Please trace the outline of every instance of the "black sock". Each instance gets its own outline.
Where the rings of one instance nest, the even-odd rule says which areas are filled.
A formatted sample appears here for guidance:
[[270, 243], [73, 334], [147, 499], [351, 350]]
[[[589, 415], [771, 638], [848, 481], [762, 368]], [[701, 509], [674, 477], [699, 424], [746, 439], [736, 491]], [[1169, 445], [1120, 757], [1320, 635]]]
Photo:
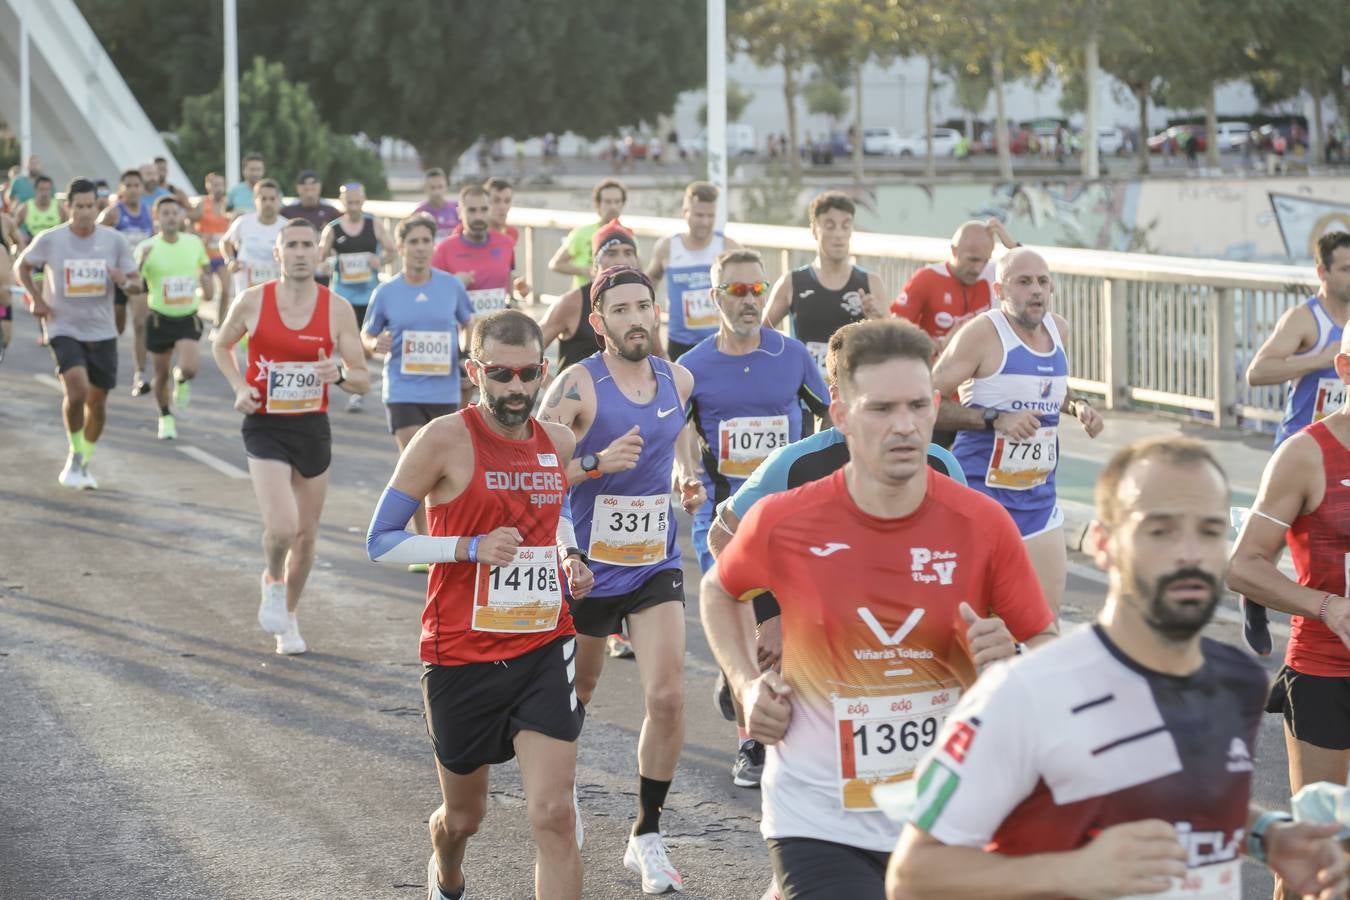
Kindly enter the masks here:
[[461, 885], [459, 889], [455, 891], [447, 891], [440, 887], [439, 882], [437, 886], [442, 895], [448, 900], [462, 900], [465, 892], [465, 885]]
[[168, 405], [160, 405], [160, 412], [162, 416], [170, 416], [170, 409]]
[[639, 807], [638, 816], [633, 831], [634, 836], [659, 832], [659, 820], [671, 782], [646, 778], [639, 775]]

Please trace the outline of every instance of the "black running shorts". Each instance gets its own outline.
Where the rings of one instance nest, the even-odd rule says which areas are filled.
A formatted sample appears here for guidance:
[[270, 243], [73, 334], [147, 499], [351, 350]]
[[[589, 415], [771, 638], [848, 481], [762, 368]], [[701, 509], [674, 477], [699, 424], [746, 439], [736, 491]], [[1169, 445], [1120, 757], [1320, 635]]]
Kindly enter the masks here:
[[1350, 678], [1319, 676], [1297, 672], [1286, 665], [1278, 672], [1273, 681], [1266, 712], [1282, 714], [1290, 732], [1297, 740], [1321, 748], [1338, 751], [1350, 750]]
[[577, 741], [586, 713], [574, 690], [576, 639], [568, 635], [514, 659], [450, 666], [425, 664], [421, 680], [427, 729], [439, 762], [448, 770], [459, 775], [469, 775], [484, 765], [501, 764], [515, 757], [514, 738], [520, 731], [531, 731], [563, 741]]
[[804, 838], [769, 838], [767, 842], [781, 900], [885, 900], [885, 874], [890, 854], [816, 839]]
[[399, 403], [391, 402], [385, 404], [389, 431], [391, 435], [406, 427], [420, 427], [439, 417], [453, 413], [458, 409], [458, 403], [438, 404], [412, 403]]
[[49, 348], [56, 362], [58, 376], [73, 368], [82, 367], [86, 369], [88, 380], [91, 385], [106, 391], [115, 389], [118, 363], [117, 340], [113, 338], [97, 341], [83, 341], [67, 336], [57, 336], [48, 339]]
[[167, 353], [173, 350], [178, 340], [200, 341], [203, 331], [203, 324], [196, 314], [174, 317], [163, 315], [157, 312], [151, 312], [147, 321], [146, 345], [149, 352], [155, 354]]
[[250, 414], [244, 417], [241, 429], [247, 455], [251, 458], [284, 462], [296, 470], [305, 478], [315, 478], [327, 471], [331, 462], [331, 432], [327, 413], [320, 412], [289, 415]]
[[572, 600], [570, 606], [577, 633], [593, 637], [604, 637], [619, 632], [626, 617], [662, 603], [673, 602], [685, 603], [682, 569], [675, 568], [658, 571], [636, 589], [626, 594], [608, 597], [589, 596], [579, 601]]

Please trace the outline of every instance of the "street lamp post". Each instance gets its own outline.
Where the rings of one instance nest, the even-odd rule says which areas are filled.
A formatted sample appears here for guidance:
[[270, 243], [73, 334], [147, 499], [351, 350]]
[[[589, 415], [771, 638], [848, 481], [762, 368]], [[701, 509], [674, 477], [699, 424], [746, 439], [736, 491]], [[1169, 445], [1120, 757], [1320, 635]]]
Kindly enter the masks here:
[[726, 39], [725, 0], [707, 0], [707, 106], [706, 155], [708, 180], [718, 188], [716, 228], [720, 230], [724, 227], [727, 217], [726, 79]]
[[231, 187], [240, 180], [237, 26], [237, 11], [236, 0], [223, 0], [224, 24], [223, 30], [224, 42], [224, 72], [223, 76], [224, 92], [225, 156], [226, 184]]

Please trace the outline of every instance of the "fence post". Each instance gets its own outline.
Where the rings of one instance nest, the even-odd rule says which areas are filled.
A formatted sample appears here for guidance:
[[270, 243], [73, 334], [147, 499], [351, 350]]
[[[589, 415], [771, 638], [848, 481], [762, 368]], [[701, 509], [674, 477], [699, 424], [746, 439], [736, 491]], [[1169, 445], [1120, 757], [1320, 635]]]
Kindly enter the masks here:
[[1104, 332], [1102, 336], [1103, 359], [1103, 377], [1108, 387], [1105, 402], [1106, 408], [1115, 410], [1129, 408], [1129, 346], [1126, 283], [1120, 279], [1108, 278], [1103, 281], [1101, 296], [1102, 308], [1101, 320], [1104, 324]]
[[1211, 315], [1211, 390], [1214, 407], [1213, 423], [1215, 427], [1230, 427], [1235, 424], [1236, 376], [1234, 369], [1236, 354], [1235, 317], [1235, 291], [1231, 288], [1216, 288], [1211, 291], [1212, 300]]

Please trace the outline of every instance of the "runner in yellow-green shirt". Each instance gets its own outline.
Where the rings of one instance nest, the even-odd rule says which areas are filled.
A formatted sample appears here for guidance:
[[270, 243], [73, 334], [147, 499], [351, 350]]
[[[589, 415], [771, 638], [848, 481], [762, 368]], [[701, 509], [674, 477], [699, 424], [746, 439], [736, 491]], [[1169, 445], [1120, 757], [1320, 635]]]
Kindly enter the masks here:
[[175, 352], [178, 364], [173, 370], [174, 387], [173, 404], [179, 409], [187, 408], [190, 398], [190, 381], [197, 373], [199, 362], [198, 344], [204, 328], [197, 314], [201, 301], [212, 299], [214, 283], [205, 244], [197, 235], [184, 232], [185, 210], [173, 195], [164, 195], [156, 200], [154, 212], [159, 233], [137, 246], [135, 253], [148, 293], [147, 347], [153, 359], [153, 393], [159, 408], [158, 439], [176, 439], [176, 422], [170, 411], [169, 375]]
[[599, 228], [619, 218], [626, 203], [626, 188], [617, 179], [607, 179], [597, 184], [592, 193], [593, 202], [600, 221], [575, 228], [564, 238], [562, 244], [549, 262], [549, 270], [573, 276], [573, 289], [578, 288], [592, 278], [592, 237]]

